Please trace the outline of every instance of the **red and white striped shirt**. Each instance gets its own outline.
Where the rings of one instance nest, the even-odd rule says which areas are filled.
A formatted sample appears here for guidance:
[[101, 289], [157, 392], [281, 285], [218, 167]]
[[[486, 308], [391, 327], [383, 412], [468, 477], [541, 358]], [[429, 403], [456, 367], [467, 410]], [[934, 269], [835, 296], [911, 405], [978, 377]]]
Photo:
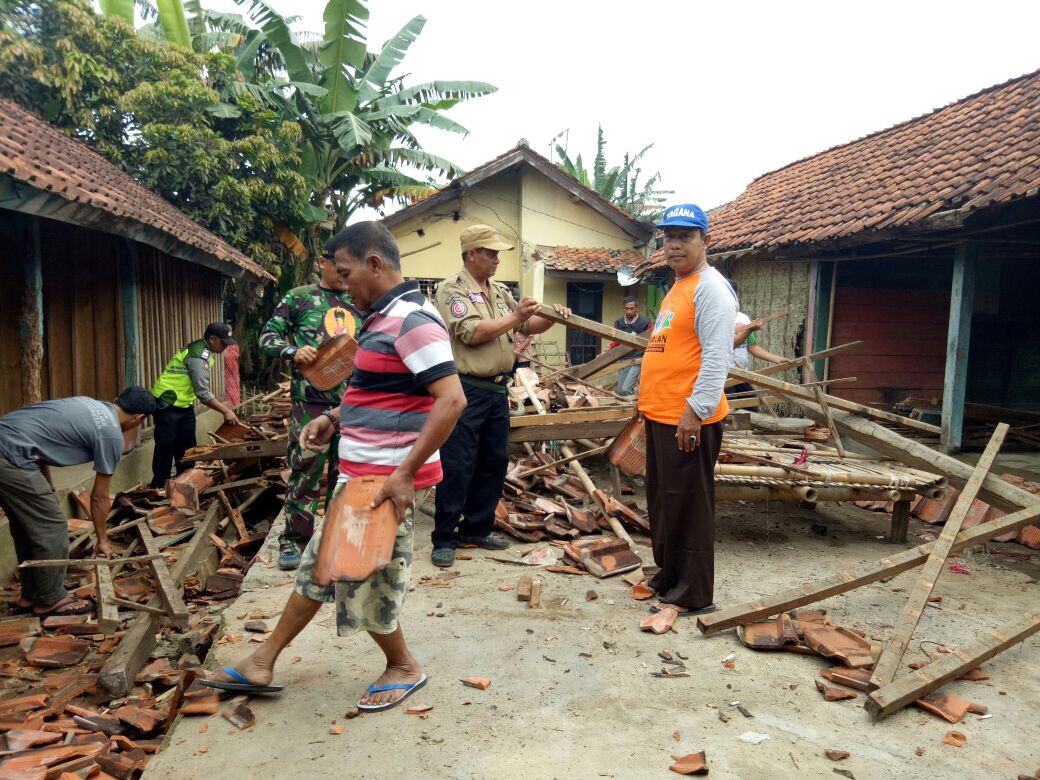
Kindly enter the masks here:
[[[353, 373], [341, 403], [341, 422], [339, 448], [340, 479], [369, 475], [389, 475], [408, 457], [435, 401], [425, 387], [438, 379], [457, 373], [446, 328], [437, 310], [420, 292], [416, 282], [406, 282], [397, 286], [374, 303], [358, 334]], [[413, 486], [419, 490], [436, 484], [443, 478], [438, 451], [417, 470]]]

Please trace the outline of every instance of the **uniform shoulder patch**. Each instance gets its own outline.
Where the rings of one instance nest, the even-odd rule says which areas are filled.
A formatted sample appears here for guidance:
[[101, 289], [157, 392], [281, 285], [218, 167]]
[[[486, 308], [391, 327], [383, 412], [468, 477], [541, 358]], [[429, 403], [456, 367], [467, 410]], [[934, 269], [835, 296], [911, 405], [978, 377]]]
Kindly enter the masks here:
[[211, 354], [209, 348], [204, 348], [200, 354], [199, 357], [204, 360], [208, 360]]
[[469, 307], [466, 301], [462, 295], [455, 293], [448, 297], [446, 304], [451, 315], [456, 318], [461, 318], [467, 315], [469, 311]]

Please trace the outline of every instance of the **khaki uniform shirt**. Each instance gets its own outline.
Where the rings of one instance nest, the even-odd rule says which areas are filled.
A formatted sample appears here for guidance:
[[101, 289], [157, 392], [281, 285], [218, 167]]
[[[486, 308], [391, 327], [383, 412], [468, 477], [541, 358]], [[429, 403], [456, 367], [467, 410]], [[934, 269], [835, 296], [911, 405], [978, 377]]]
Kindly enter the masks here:
[[464, 267], [459, 273], [446, 278], [437, 286], [436, 305], [446, 324], [450, 337], [452, 350], [459, 373], [480, 377], [491, 377], [511, 371], [514, 363], [514, 351], [512, 341], [512, 330], [493, 340], [476, 346], [469, 346], [470, 339], [481, 321], [500, 319], [515, 310], [517, 305], [507, 288], [493, 279], [489, 280], [490, 298]]

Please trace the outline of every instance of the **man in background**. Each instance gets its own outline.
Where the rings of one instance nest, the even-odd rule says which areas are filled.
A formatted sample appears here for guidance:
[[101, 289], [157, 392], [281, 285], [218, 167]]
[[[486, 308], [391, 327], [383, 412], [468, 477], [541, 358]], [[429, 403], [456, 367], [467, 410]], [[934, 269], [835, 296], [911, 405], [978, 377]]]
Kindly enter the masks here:
[[[649, 328], [651, 323], [647, 317], [639, 313], [636, 298], [632, 296], [626, 296], [623, 301], [624, 311], [623, 315], [614, 322], [614, 328], [635, 335], [641, 335]], [[619, 374], [617, 393], [624, 396], [629, 396], [635, 394], [637, 388], [641, 370], [641, 362], [622, 369]]]

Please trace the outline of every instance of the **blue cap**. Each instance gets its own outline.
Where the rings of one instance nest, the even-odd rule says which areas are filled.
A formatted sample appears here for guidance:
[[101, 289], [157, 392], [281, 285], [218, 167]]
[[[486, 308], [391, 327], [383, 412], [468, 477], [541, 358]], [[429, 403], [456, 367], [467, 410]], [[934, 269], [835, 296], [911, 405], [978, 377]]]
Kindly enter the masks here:
[[709, 223], [705, 211], [695, 204], [681, 204], [668, 207], [664, 212], [661, 220], [656, 223], [657, 228], [677, 227], [686, 228], [698, 228], [707, 234]]

